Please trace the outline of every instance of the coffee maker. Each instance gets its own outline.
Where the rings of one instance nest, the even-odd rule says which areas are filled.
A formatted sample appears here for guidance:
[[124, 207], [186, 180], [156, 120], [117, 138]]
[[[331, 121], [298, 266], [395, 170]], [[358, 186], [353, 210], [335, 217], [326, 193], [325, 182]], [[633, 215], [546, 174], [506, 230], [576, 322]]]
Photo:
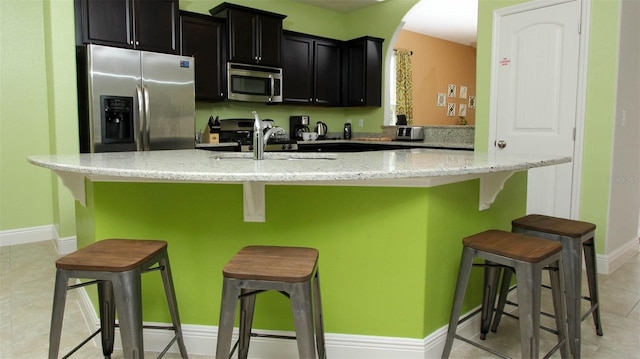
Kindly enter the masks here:
[[289, 132], [291, 140], [303, 140], [302, 135], [303, 132], [309, 132], [309, 126], [310, 120], [309, 116], [303, 116], [290, 116], [290, 123]]

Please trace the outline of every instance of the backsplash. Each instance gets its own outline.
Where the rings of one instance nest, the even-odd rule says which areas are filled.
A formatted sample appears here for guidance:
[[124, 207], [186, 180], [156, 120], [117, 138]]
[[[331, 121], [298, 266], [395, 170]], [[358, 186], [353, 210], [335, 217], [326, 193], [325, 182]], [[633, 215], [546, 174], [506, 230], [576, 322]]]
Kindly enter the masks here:
[[[450, 147], [474, 149], [475, 133], [475, 125], [435, 125], [433, 126], [421, 126], [424, 130], [424, 138], [423, 143], [436, 147]], [[397, 126], [382, 126], [382, 136], [396, 139]]]

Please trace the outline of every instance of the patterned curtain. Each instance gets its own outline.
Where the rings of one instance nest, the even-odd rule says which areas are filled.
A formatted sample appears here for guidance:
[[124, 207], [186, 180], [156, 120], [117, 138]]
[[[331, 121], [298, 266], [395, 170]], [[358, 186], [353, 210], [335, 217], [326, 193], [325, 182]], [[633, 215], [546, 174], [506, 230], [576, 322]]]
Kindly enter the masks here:
[[406, 115], [408, 124], [413, 123], [413, 110], [412, 87], [411, 51], [407, 50], [396, 50], [396, 113], [401, 115], [402, 114]]

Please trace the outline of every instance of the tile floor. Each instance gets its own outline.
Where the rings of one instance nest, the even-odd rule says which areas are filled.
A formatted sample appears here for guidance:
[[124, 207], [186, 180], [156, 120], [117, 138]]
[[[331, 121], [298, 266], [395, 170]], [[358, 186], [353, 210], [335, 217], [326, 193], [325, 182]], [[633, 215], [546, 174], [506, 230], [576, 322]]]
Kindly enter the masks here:
[[[57, 257], [52, 240], [28, 244], [0, 247], [0, 359], [26, 358], [46, 358], [47, 354], [52, 294], [55, 272], [53, 263]], [[596, 336], [592, 320], [587, 320], [582, 324], [583, 338], [582, 352], [585, 359], [616, 358], [640, 358], [639, 344], [640, 340], [640, 255], [639, 253], [613, 274], [599, 277], [604, 337]], [[61, 353], [65, 353], [88, 334], [80, 309], [77, 296], [70, 291], [66, 308]], [[519, 357], [519, 347], [517, 321], [504, 317], [497, 334], [488, 334], [485, 344], [515, 357]], [[456, 347], [452, 353], [451, 358], [493, 358], [493, 356], [472, 346], [456, 341]], [[88, 344], [72, 357], [79, 358], [102, 358], [101, 349]], [[543, 331], [541, 335], [542, 351], [551, 348], [555, 337]], [[550, 308], [550, 295], [545, 294], [543, 301], [545, 307]], [[122, 353], [115, 351], [112, 358], [122, 358]], [[166, 358], [179, 358], [178, 354], [167, 354]], [[204, 356], [190, 356], [195, 359], [212, 358]], [[157, 353], [149, 353], [154, 358]]]

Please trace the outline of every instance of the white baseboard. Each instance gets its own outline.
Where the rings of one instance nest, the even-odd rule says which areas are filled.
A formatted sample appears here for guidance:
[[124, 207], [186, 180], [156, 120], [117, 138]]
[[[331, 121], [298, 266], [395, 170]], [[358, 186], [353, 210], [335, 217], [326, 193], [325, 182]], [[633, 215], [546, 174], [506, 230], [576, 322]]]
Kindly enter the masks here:
[[[417, 359], [440, 358], [446, 337], [447, 326], [444, 326], [425, 338], [420, 339], [325, 333], [327, 356], [333, 359], [359, 359], [363, 358], [374, 359]], [[217, 337], [217, 327], [200, 325], [183, 324], [182, 328], [185, 345], [189, 354], [210, 356], [214, 357]], [[250, 358], [271, 359], [298, 358], [296, 342], [292, 340], [267, 338], [251, 338]], [[145, 350], [156, 352], [161, 352], [172, 337], [172, 332], [160, 330], [144, 329], [144, 340]], [[81, 294], [81, 305], [86, 324], [91, 332], [99, 328], [99, 319], [84, 289], [80, 287]], [[458, 327], [458, 334], [469, 337], [475, 335], [479, 326], [480, 315], [476, 315]], [[260, 333], [280, 335], [294, 335], [290, 332], [261, 330]], [[116, 334], [115, 349], [122, 349], [118, 328]], [[97, 347], [101, 346], [99, 335], [92, 342]], [[175, 343], [168, 351], [175, 353], [179, 352]], [[165, 325], [165, 323], [144, 323], [151, 325]], [[460, 341], [455, 341], [454, 348], [461, 345]], [[237, 340], [237, 327], [232, 340]]]
[[33, 243], [43, 241], [53, 240], [56, 247], [57, 253], [61, 255], [71, 253], [77, 249], [76, 238], [75, 236], [60, 238], [54, 225], [47, 225], [34, 227], [0, 231], [0, 246], [6, 246]]
[[71, 253], [77, 250], [77, 240], [76, 236], [71, 236], [73, 237], [57, 238], [55, 242], [55, 243], [58, 255], [63, 255]]
[[597, 255], [597, 265], [598, 273], [603, 274], [611, 274], [614, 272], [640, 251], [639, 238], [633, 238], [612, 252], [606, 255]]
[[24, 244], [48, 240], [56, 238], [56, 232], [53, 225], [46, 225], [44, 226], [40, 226], [34, 227], [0, 231], [0, 246], [4, 246]]

